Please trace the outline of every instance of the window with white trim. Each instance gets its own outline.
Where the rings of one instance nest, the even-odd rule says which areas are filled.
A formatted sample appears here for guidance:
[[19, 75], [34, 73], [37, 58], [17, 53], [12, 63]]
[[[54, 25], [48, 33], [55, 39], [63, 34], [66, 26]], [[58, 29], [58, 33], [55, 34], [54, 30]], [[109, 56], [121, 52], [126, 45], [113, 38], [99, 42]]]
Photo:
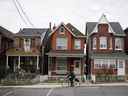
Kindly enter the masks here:
[[107, 68], [105, 69], [110, 68], [111, 68], [115, 69], [116, 67], [116, 60], [114, 59], [94, 59], [94, 68], [97, 69], [102, 69]]
[[96, 44], [97, 40], [95, 36], [93, 39], [93, 43], [92, 43], [93, 45], [93, 49], [96, 49], [96, 46], [97, 42]]
[[75, 39], [74, 42], [74, 48], [77, 49], [81, 49], [81, 40], [79, 39]]
[[25, 38], [24, 41], [24, 50], [26, 51], [30, 51], [31, 41], [31, 39], [29, 38]]
[[115, 50], [123, 50], [123, 39], [121, 38], [115, 38]]
[[65, 37], [58, 37], [56, 40], [56, 49], [59, 50], [63, 50], [67, 49], [67, 38]]
[[100, 40], [100, 49], [107, 49], [107, 37], [101, 37], [99, 38]]

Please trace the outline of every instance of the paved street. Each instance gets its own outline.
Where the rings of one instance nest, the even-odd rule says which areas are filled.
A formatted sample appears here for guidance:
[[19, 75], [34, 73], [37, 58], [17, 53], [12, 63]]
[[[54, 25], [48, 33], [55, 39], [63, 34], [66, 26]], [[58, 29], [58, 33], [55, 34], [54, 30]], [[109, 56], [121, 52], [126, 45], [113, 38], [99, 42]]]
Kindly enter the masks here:
[[128, 96], [128, 87], [76, 87], [72, 88], [53, 88], [49, 89], [41, 88], [0, 88], [0, 96]]

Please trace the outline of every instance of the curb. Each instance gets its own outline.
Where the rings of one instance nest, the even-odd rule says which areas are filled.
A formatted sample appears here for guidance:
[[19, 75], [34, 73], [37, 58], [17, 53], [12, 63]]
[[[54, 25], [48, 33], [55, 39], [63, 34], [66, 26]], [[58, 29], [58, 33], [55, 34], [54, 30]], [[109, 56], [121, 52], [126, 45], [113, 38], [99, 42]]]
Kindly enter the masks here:
[[[0, 88], [69, 88], [69, 86], [68, 85], [56, 84], [51, 84], [53, 85], [49, 84], [51, 85], [45, 84], [41, 85], [34, 85], [20, 86], [0, 86]], [[114, 84], [82, 84], [79, 86], [74, 86], [77, 87], [128, 87], [128, 83], [122, 83], [124, 84], [120, 83], [116, 84], [118, 83]]]

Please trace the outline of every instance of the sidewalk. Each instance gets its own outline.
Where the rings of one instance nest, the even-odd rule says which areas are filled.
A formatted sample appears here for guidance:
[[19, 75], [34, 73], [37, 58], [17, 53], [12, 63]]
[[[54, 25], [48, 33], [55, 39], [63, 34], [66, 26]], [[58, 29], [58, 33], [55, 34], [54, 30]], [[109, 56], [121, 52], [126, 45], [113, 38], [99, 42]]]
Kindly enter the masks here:
[[[67, 83], [63, 84], [59, 83], [41, 83], [34, 85], [30, 85], [16, 86], [0, 86], [0, 88], [59, 88], [68, 87], [68, 84]], [[122, 83], [108, 83], [98, 84], [84, 83], [80, 84], [80, 86], [78, 85], [75, 87], [105, 87], [116, 86], [114, 87], [121, 86], [128, 86], [128, 83], [126, 82]]]

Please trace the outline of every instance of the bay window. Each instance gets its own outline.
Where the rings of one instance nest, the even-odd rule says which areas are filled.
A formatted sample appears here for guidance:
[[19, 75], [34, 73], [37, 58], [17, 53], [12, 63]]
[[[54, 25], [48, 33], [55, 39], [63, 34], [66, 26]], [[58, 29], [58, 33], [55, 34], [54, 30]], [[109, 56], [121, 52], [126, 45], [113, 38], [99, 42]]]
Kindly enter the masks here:
[[100, 37], [100, 49], [107, 49], [107, 37]]

